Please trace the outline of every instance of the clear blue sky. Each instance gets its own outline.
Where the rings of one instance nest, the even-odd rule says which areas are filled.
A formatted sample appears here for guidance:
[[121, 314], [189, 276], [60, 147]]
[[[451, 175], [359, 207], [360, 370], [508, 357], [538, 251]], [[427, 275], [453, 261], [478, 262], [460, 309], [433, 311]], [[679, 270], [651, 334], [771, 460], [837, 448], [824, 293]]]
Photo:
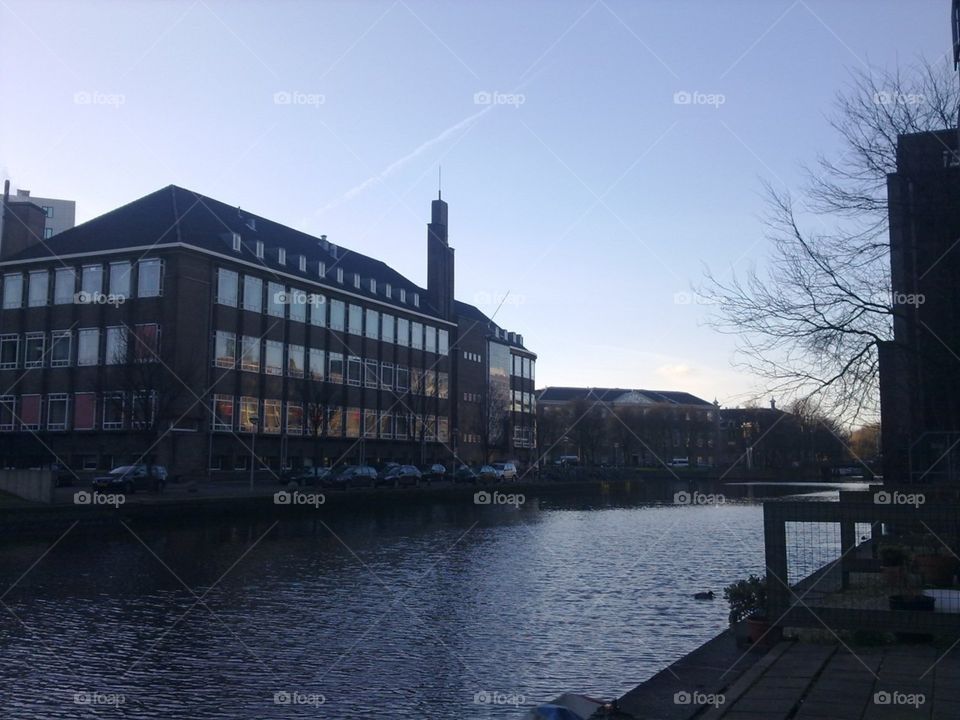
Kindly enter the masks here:
[[[495, 300], [510, 292], [496, 319], [540, 354], [537, 383], [682, 389], [728, 404], [742, 399], [756, 383], [731, 369], [732, 340], [702, 325], [707, 308], [675, 301], [701, 278], [704, 263], [721, 274], [765, 260], [760, 179], [797, 187], [801, 164], [837, 147], [825, 117], [851, 66], [909, 64], [919, 53], [947, 62], [949, 0], [656, 1], [312, 2], [275, 1], [57, 2], [3, 0], [0, 4], [1, 101], [0, 174], [37, 195], [76, 199], [81, 222], [168, 184], [181, 185], [382, 259], [416, 281], [425, 284], [427, 217], [442, 163], [444, 196], [450, 203], [451, 242], [457, 249], [457, 296], [493, 313]], [[498, 102], [478, 105], [477, 93], [496, 93]], [[699, 94], [687, 105], [674, 100], [682, 92]]]

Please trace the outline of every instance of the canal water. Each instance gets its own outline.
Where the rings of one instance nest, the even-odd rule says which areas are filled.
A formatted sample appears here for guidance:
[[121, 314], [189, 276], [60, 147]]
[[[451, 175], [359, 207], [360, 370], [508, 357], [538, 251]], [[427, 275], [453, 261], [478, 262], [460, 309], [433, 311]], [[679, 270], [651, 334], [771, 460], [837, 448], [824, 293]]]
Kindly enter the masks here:
[[[525, 707], [569, 689], [606, 699], [618, 696], [716, 635], [728, 625], [723, 585], [763, 568], [762, 507], [749, 503], [684, 506], [528, 498], [522, 506], [439, 503], [342, 514], [321, 505], [313, 516], [264, 521], [210, 521], [175, 527], [75, 528], [50, 550], [54, 539], [7, 544], [0, 551], [0, 569], [4, 607], [0, 624], [0, 718], [84, 718], [82, 717], [271, 719], [276, 718], [520, 718]], [[714, 601], [693, 600], [693, 593], [713, 590]]]

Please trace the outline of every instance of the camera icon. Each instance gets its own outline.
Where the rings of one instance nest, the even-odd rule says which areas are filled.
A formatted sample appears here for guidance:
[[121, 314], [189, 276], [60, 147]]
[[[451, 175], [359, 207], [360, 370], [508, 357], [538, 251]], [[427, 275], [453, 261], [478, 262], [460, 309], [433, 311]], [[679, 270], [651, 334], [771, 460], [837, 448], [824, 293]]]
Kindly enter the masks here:
[[92, 302], [93, 298], [91, 294], [85, 291], [81, 291], [74, 294], [74, 302], [77, 304], [89, 304]]
[[477, 505], [489, 505], [492, 501], [492, 497], [490, 493], [486, 491], [479, 491], [474, 494], [474, 503]]
[[492, 700], [491, 695], [488, 691], [479, 691], [474, 694], [474, 700], [473, 700], [475, 704], [490, 704], [491, 700]]
[[292, 495], [289, 491], [282, 490], [274, 493], [274, 504], [279, 505], [290, 505], [292, 501]]
[[674, 104], [681, 105], [687, 105], [691, 104], [692, 100], [692, 96], [690, 92], [686, 91], [678, 91], [673, 94], [673, 100]]
[[689, 505], [691, 502], [691, 496], [689, 492], [685, 491], [680, 491], [675, 493], [673, 498], [674, 504], [685, 505]]
[[690, 293], [686, 292], [678, 292], [673, 295], [674, 304], [679, 305], [688, 305], [692, 304], [692, 298]]
[[473, 100], [474, 98], [474, 104], [479, 105], [490, 105], [492, 101], [492, 93], [485, 91], [481, 91], [474, 93]]
[[73, 494], [73, 500], [74, 504], [81, 505], [87, 505], [91, 504], [92, 500], [92, 494], [87, 491], [82, 490], [77, 492]]
[[278, 91], [273, 94], [273, 100], [274, 104], [281, 105], [287, 105], [291, 104], [292, 100], [291, 92], [283, 91]]
[[290, 704], [292, 701], [292, 697], [290, 693], [286, 691], [279, 691], [274, 693], [274, 704]]
[[91, 104], [92, 100], [92, 96], [90, 92], [86, 91], [79, 91], [74, 93], [73, 99], [75, 104], [82, 105], [87, 105]]
[[891, 504], [892, 500], [892, 496], [890, 492], [886, 491], [879, 491], [874, 494], [874, 504], [887, 505]]
[[888, 705], [891, 703], [892, 697], [890, 693], [886, 691], [879, 691], [873, 694], [873, 700], [874, 704], [881, 705]]
[[690, 693], [686, 691], [679, 691], [674, 694], [673, 699], [674, 703], [678, 705], [689, 705], [692, 701], [692, 697]]

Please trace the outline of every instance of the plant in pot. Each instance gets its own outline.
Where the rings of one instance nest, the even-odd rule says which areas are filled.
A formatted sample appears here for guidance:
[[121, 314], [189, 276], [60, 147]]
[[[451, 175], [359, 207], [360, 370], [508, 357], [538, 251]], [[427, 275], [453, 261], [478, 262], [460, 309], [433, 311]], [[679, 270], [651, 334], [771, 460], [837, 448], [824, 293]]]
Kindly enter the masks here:
[[724, 598], [728, 601], [730, 609], [729, 618], [731, 626], [736, 627], [742, 623], [746, 625], [748, 638], [751, 644], [763, 644], [772, 639], [770, 631], [770, 622], [766, 615], [767, 607], [767, 591], [766, 580], [751, 574], [747, 579], [743, 579], [731, 584], [724, 589]]
[[952, 587], [956, 567], [956, 557], [933, 536], [929, 535], [924, 538], [922, 550], [915, 555], [914, 562], [924, 585], [936, 587]]
[[879, 556], [883, 578], [887, 587], [895, 589], [903, 588], [906, 584], [906, 567], [909, 555], [905, 548], [899, 545], [884, 545], [879, 548]]

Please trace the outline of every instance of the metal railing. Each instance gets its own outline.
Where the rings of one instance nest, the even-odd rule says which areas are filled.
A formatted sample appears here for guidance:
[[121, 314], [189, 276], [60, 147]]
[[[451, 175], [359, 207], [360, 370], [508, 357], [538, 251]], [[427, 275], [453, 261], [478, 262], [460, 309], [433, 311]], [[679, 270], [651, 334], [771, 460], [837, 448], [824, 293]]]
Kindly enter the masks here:
[[840, 502], [771, 501], [764, 504], [764, 525], [767, 578], [768, 620], [780, 626], [934, 634], [960, 636], [960, 585], [957, 580], [960, 527], [960, 503], [954, 491], [906, 492], [902, 490], [879, 490], [875, 492], [841, 493]]

